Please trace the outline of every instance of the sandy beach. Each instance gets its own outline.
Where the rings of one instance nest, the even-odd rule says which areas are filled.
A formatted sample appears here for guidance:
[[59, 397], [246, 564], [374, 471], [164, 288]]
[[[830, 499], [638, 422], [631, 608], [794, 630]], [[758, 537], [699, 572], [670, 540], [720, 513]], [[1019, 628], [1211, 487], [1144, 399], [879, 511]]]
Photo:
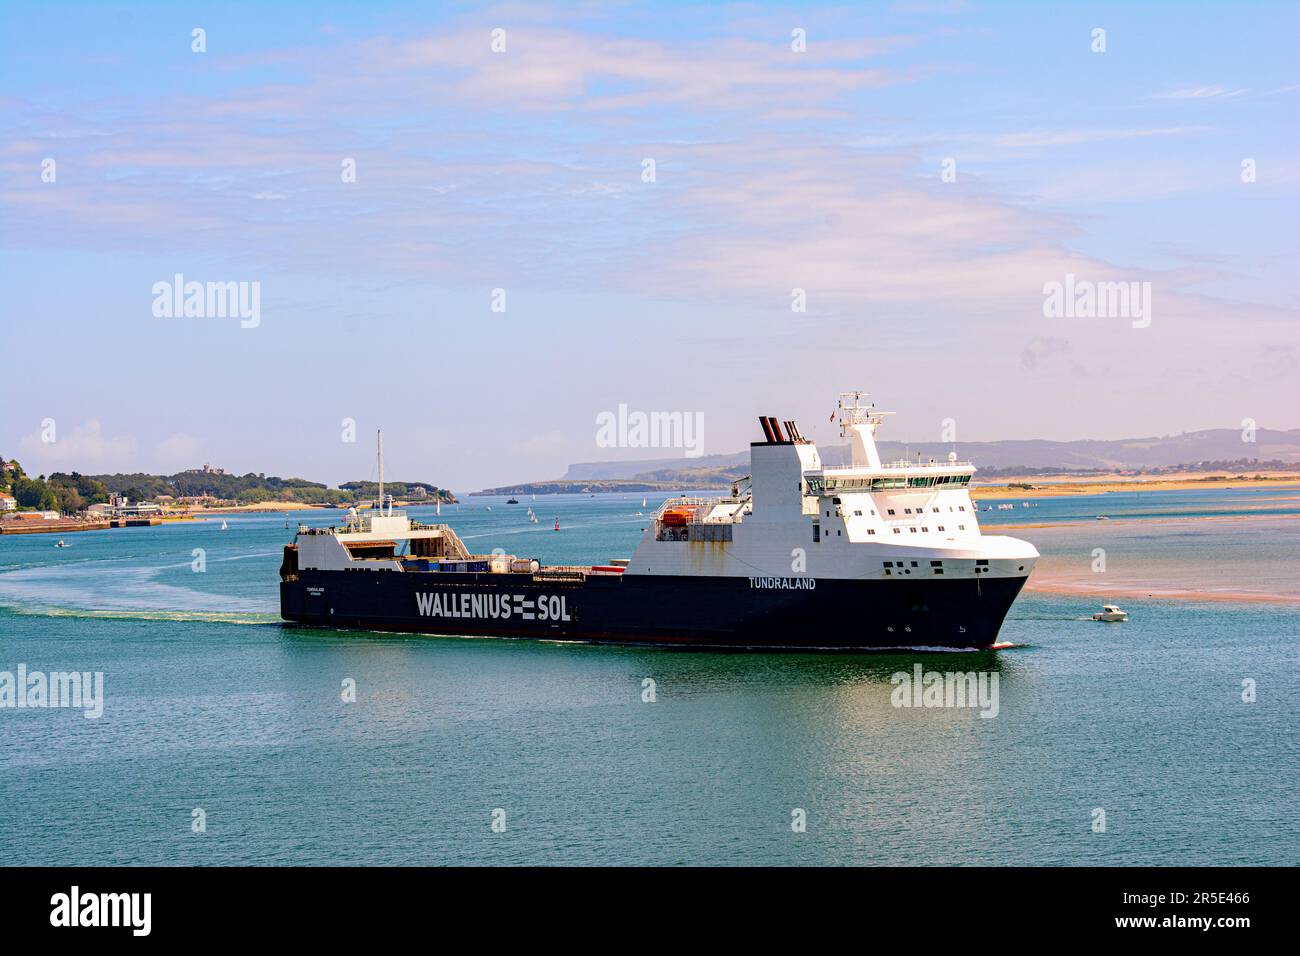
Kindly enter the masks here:
[[[1242, 511], [1225, 515], [1175, 515], [1147, 518], [1045, 522], [1004, 526], [1008, 532], [1033, 542], [1043, 554], [1025, 586], [1028, 592], [1080, 595], [1102, 601], [1136, 598], [1292, 605], [1300, 604], [1300, 583], [1293, 572], [1300, 539], [1300, 513], [1260, 515]], [[1106, 556], [1099, 574], [1096, 562], [1099, 548]]]
[[1025, 591], [1058, 594], [1073, 594], [1083, 596], [1092, 596], [1105, 601], [1133, 598], [1163, 599], [1167, 600], [1300, 605], [1300, 596], [1274, 593], [1264, 594], [1229, 589], [1217, 590], [1196, 588], [1144, 587], [1133, 584], [1100, 584], [1089, 581], [1042, 578], [1036, 569], [1025, 587]]
[[[976, 499], [1027, 499], [1065, 495], [1082, 495], [1124, 492], [1241, 489], [1257, 489], [1264, 488], [1300, 493], [1300, 478], [1293, 473], [1263, 473], [1260, 479], [1226, 478], [1222, 480], [1205, 480], [1205, 476], [1185, 475], [1172, 475], [1155, 478], [1128, 478], [1101, 476], [1056, 476], [1012, 477], [985, 484], [971, 484], [971, 496]], [[1012, 488], [1007, 485], [1021, 482], [1033, 485], [1032, 489]]]

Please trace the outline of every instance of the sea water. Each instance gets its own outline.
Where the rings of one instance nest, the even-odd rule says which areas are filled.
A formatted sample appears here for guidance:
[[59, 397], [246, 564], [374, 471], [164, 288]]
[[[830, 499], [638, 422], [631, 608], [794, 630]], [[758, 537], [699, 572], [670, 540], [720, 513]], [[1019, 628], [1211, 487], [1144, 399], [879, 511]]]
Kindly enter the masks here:
[[[282, 627], [276, 613], [280, 553], [294, 532], [280, 513], [220, 519], [68, 535], [61, 550], [50, 535], [0, 536], [0, 670], [102, 672], [104, 715], [89, 720], [76, 708], [0, 708], [0, 864], [1295, 864], [1300, 857], [1300, 699], [1295, 678], [1300, 609], [1287, 603], [1129, 599], [1129, 624], [1092, 623], [1094, 596], [1027, 592], [1013, 605], [1002, 635], [1019, 646], [999, 653], [854, 655], [715, 653], [348, 632]], [[520, 501], [472, 498], [441, 513], [475, 551], [505, 551], [550, 562], [598, 563], [630, 555], [646, 522], [639, 496], [569, 496]], [[1035, 540], [1048, 560], [1075, 561], [1108, 532], [1031, 526], [1081, 524], [1099, 512], [1137, 522], [1212, 515], [1241, 507], [1229, 491], [1040, 499], [1038, 507], [980, 514], [990, 530]], [[928, 671], [996, 673], [1000, 704], [992, 720], [973, 708], [895, 707], [895, 676], [919, 663]], [[1166, 533], [1145, 548], [1195, 581], [1204, 573], [1205, 539]], [[1243, 541], [1231, 565], [1248, 576], [1251, 542], [1296, 572], [1296, 555], [1265, 530]], [[328, 525], [341, 515], [318, 510], [289, 516], [290, 524]], [[1186, 524], [1216, 529], [1218, 544], [1239, 540], [1229, 520]], [[432, 522], [433, 508], [410, 512]]]

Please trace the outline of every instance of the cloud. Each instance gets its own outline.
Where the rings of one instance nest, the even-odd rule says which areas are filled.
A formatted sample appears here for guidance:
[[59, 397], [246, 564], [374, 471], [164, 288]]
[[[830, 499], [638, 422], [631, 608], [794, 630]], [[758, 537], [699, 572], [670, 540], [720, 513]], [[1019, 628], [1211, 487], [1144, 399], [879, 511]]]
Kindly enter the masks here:
[[1037, 337], [1028, 342], [1021, 354], [1020, 364], [1024, 369], [1032, 371], [1043, 361], [1053, 356], [1067, 353], [1070, 345], [1066, 339], [1054, 337]]
[[156, 449], [155, 458], [164, 467], [196, 467], [204, 445], [197, 438], [182, 432], [176, 432], [160, 442]]
[[19, 442], [24, 470], [30, 474], [47, 473], [59, 470], [75, 470], [82, 473], [96, 473], [118, 467], [129, 467], [134, 460], [136, 445], [135, 438], [128, 436], [109, 436], [104, 433], [100, 421], [92, 419], [64, 433], [55, 420], [53, 436], [55, 440], [50, 442], [43, 441], [41, 433], [21, 437]]
[[[618, 34], [585, 32], [525, 17], [507, 31], [506, 53], [492, 53], [488, 28], [457, 23], [438, 33], [288, 49], [223, 61], [235, 79], [267, 62], [302, 72], [303, 83], [239, 85], [221, 99], [144, 98], [107, 132], [75, 115], [48, 118], [48, 128], [84, 132], [61, 142], [60, 183], [51, 189], [29, 186], [31, 157], [42, 155], [44, 142], [25, 129], [0, 151], [0, 170], [14, 174], [0, 186], [0, 231], [27, 244], [140, 251], [177, 258], [214, 251], [238, 257], [264, 271], [312, 273], [333, 262], [355, 272], [451, 285], [652, 293], [705, 300], [789, 305], [792, 288], [804, 288], [818, 314], [860, 315], [931, 302], [956, 320], [993, 314], [1032, 315], [1040, 308], [1042, 283], [1068, 273], [1130, 280], [1150, 276], [1071, 251], [1078, 222], [1039, 204], [995, 194], [970, 176], [948, 185], [918, 176], [916, 149], [941, 144], [963, 158], [977, 154], [1023, 161], [1044, 150], [1202, 135], [1207, 127], [1183, 125], [1006, 128], [991, 132], [849, 135], [842, 116], [861, 114], [855, 97], [913, 81], [916, 74], [885, 65], [884, 54], [924, 42], [914, 36], [810, 38], [808, 54], [794, 54], [780, 30], [766, 42], [724, 36], [663, 42]], [[1070, 198], [1091, 190], [1194, 188], [1195, 181], [1161, 168], [1116, 187], [1106, 168], [1092, 181], [1061, 169], [1047, 198]], [[1163, 296], [1214, 276], [1203, 270], [1164, 274]], [[340, 160], [357, 160], [357, 182], [340, 181]], [[642, 160], [656, 159], [656, 182], [642, 182]], [[424, 121], [393, 123], [418, 106]]]
[[1250, 91], [1246, 89], [1228, 89], [1221, 86], [1203, 86], [1199, 87], [1184, 88], [1153, 94], [1147, 98], [1158, 100], [1195, 100], [1232, 98], [1244, 95]]

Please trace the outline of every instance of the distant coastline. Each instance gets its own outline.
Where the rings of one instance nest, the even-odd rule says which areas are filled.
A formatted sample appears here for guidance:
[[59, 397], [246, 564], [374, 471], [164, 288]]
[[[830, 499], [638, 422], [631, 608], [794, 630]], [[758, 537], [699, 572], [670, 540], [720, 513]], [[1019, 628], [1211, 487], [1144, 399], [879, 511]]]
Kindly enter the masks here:
[[[1067, 473], [1051, 474], [1006, 475], [982, 481], [977, 470], [970, 492], [975, 498], [1006, 499], [1127, 492], [1270, 487], [1300, 489], [1300, 470], [1267, 469], [1247, 474], [1227, 474], [1184, 472], [1151, 474], [1111, 473], [1080, 475]], [[638, 494], [670, 494], [716, 490], [728, 487], [741, 477], [723, 473], [706, 476], [690, 481], [582, 480], [559, 480], [508, 485], [472, 492], [470, 496], [633, 493]]]
[[1263, 472], [1258, 475], [1245, 476], [1209, 475], [1195, 476], [1186, 474], [1140, 477], [1115, 475], [1083, 478], [1065, 475], [1051, 476], [1023, 476], [995, 484], [982, 484], [977, 481], [971, 485], [972, 499], [1007, 499], [1136, 492], [1267, 488], [1300, 490], [1300, 475], [1295, 472]]

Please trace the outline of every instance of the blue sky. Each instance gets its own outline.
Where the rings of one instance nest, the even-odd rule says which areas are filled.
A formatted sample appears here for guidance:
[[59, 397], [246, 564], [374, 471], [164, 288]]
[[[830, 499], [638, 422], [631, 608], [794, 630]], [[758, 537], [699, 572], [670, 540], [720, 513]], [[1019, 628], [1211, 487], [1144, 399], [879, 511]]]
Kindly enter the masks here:
[[[370, 434], [384, 427], [390, 475], [461, 488], [559, 475], [570, 461], [674, 454], [596, 447], [595, 416], [618, 407], [703, 414], [706, 453], [734, 451], [755, 437], [757, 413], [800, 419], [807, 436], [833, 441], [826, 419], [839, 389], [864, 388], [898, 414], [885, 437], [932, 441], [951, 417], [960, 439], [1128, 437], [1211, 427], [1300, 426], [1297, 375], [1297, 5], [956, 3], [916, 1], [862, 5], [12, 4], [0, 5], [0, 276], [6, 366], [0, 396], [0, 451], [33, 471], [169, 471], [202, 463], [335, 482], [373, 474]], [[261, 283], [261, 322], [154, 316], [150, 288], [179, 272], [189, 280]], [[1092, 281], [1151, 282], [1152, 321], [1044, 317], [1043, 286], [1069, 274]], [[342, 419], [356, 420], [359, 443], [340, 441]], [[207, 52], [191, 52], [192, 28], [206, 30]], [[41, 182], [42, 159], [56, 160], [56, 182]], [[356, 182], [341, 181], [342, 159], [356, 159]], [[807, 312], [791, 312], [794, 288], [806, 291]], [[58, 424], [54, 444], [39, 439], [45, 418]], [[495, 288], [506, 289], [506, 312], [490, 310]], [[791, 50], [793, 29], [806, 30], [806, 51]], [[505, 52], [491, 51], [492, 30], [505, 30]], [[1105, 53], [1092, 51], [1094, 28], [1105, 29]], [[642, 181], [644, 159], [655, 160], [655, 182]]]

